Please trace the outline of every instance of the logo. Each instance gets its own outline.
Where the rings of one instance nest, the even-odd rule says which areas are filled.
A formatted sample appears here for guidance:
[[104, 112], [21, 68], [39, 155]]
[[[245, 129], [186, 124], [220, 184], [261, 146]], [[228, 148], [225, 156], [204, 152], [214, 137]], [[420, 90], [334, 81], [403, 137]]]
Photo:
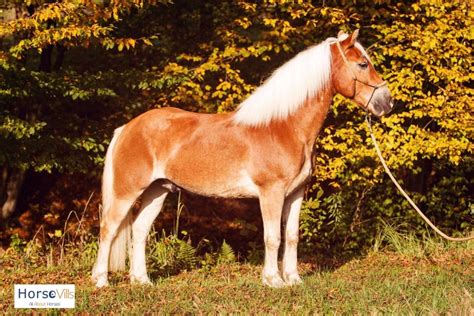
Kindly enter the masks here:
[[71, 284], [16, 284], [14, 287], [14, 308], [75, 308], [75, 285]]

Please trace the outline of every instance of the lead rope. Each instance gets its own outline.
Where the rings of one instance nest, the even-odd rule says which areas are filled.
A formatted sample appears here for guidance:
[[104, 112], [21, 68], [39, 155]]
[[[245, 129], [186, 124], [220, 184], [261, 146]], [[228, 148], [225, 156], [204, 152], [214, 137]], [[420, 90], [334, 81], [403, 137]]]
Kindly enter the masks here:
[[392, 174], [385, 161], [382, 155], [374, 134], [372, 130], [371, 121], [369, 114], [367, 112], [366, 116], [366, 120], [374, 146], [382, 164], [386, 172], [389, 176], [392, 181], [403, 196], [407, 199], [410, 204], [425, 221], [433, 230], [441, 236], [446, 239], [452, 241], [466, 241], [474, 239], [474, 234], [471, 232], [471, 236], [465, 237], [458, 237], [460, 238], [452, 237], [447, 235], [435, 226], [422, 212], [408, 195], [402, 188]]

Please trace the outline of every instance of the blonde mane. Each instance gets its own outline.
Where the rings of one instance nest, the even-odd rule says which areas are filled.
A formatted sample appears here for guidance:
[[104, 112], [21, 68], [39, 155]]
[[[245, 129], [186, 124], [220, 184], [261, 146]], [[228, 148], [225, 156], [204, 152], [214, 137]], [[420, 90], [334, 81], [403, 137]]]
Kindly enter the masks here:
[[234, 117], [235, 122], [243, 125], [258, 126], [266, 125], [274, 120], [284, 120], [298, 109], [307, 99], [312, 97], [325, 88], [330, 79], [331, 69], [331, 58], [330, 45], [339, 39], [330, 38], [325, 41], [315, 46], [313, 46], [301, 52], [279, 68], [259, 87], [245, 100], [239, 106]]

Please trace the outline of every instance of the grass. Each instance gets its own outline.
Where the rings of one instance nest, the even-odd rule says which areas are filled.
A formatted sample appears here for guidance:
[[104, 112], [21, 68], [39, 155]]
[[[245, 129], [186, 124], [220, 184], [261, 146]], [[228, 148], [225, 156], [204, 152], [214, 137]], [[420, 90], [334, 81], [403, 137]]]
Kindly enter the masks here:
[[[474, 314], [474, 270], [473, 243], [451, 244], [432, 239], [419, 240], [409, 236], [399, 234], [389, 227], [380, 237], [373, 250], [362, 258], [352, 260], [337, 268], [322, 268], [316, 264], [302, 261], [300, 268], [304, 281], [303, 285], [279, 289], [264, 288], [260, 282], [261, 266], [244, 263], [223, 263], [182, 272], [172, 276], [155, 279], [154, 286], [131, 286], [125, 273], [111, 275], [111, 287], [97, 290], [89, 280], [95, 246], [88, 244], [74, 247], [65, 245], [66, 249], [60, 263], [52, 252], [41, 257], [34, 257], [35, 246], [27, 245], [22, 249], [12, 247], [1, 255], [0, 279], [3, 283], [0, 290], [0, 311], [9, 314], [18, 313], [13, 307], [13, 284], [76, 283], [76, 309], [63, 311], [69, 313], [137, 313], [152, 312], [185, 314], [183, 313], [306, 314], [439, 314], [470, 315]], [[20, 310], [27, 313], [31, 310]]]

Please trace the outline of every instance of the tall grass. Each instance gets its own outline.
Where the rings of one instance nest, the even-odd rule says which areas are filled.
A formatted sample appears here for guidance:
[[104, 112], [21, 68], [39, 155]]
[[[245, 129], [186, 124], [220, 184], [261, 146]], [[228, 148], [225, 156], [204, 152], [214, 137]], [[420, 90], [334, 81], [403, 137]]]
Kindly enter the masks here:
[[112, 287], [106, 289], [96, 290], [90, 279], [90, 272], [97, 253], [97, 240], [92, 237], [63, 243], [60, 236], [55, 242], [45, 246], [33, 241], [27, 242], [15, 237], [10, 246], [0, 257], [0, 279], [2, 283], [0, 290], [0, 312], [14, 314], [12, 290], [14, 284], [76, 283], [76, 309], [72, 313], [143, 313], [152, 311], [164, 313], [182, 313], [307, 314], [437, 314], [468, 315], [474, 314], [474, 283], [472, 277], [474, 273], [473, 243], [450, 243], [431, 237], [416, 238], [414, 234], [398, 232], [395, 227], [387, 225], [379, 234], [372, 251], [365, 257], [349, 261], [337, 268], [321, 269], [319, 264], [300, 262], [300, 270], [305, 284], [289, 288], [272, 289], [262, 286], [260, 279], [261, 264], [235, 263], [236, 256], [230, 245], [224, 242], [214, 251], [203, 252], [199, 245], [193, 246], [187, 236], [180, 238], [174, 234], [151, 234], [149, 241], [149, 265], [155, 284], [151, 287], [133, 286], [129, 284], [127, 273], [115, 273], [110, 275]]
[[421, 259], [425, 259], [442, 256], [455, 249], [464, 250], [470, 250], [474, 249], [474, 240], [463, 242], [457, 242], [447, 241], [436, 235], [431, 235], [428, 233], [420, 237], [413, 232], [400, 232], [395, 226], [385, 223], [381, 231], [378, 233], [373, 246], [373, 252], [378, 252], [382, 250], [392, 252], [412, 258]]

